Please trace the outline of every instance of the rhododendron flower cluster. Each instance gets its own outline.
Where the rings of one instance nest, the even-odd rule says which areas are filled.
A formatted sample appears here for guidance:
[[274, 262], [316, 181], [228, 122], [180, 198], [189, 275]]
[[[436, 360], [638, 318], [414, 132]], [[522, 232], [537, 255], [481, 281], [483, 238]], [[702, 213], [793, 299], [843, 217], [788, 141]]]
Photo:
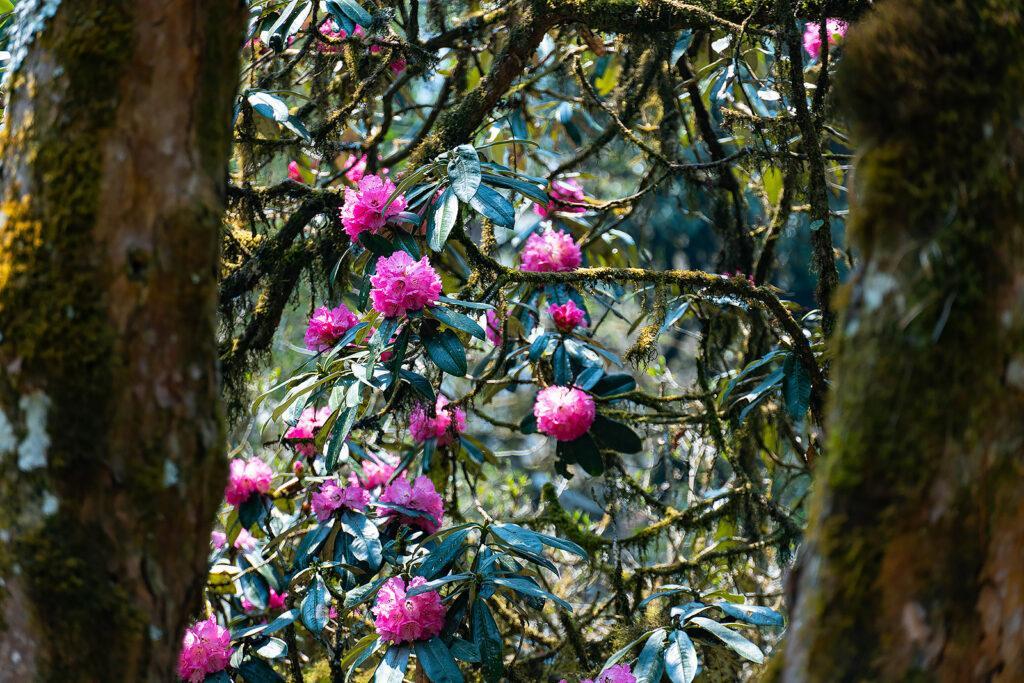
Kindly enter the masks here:
[[[381, 639], [395, 644], [407, 642], [428, 640], [438, 635], [442, 631], [447, 610], [437, 591], [428, 591], [407, 597], [407, 589], [405, 581], [396, 575], [384, 583], [378, 594], [372, 611], [375, 616], [375, 628]], [[408, 590], [428, 583], [424, 577], [413, 577], [408, 585]]]
[[251, 551], [256, 548], [257, 542], [255, 538], [250, 533], [246, 528], [242, 528], [240, 531], [233, 544], [233, 548], [247, 552]]
[[388, 485], [380, 497], [380, 502], [393, 504], [430, 515], [430, 519], [420, 516], [408, 516], [397, 510], [382, 508], [381, 515], [392, 518], [397, 518], [401, 523], [421, 529], [430, 535], [442, 527], [444, 508], [442, 498], [437, 492], [432, 481], [427, 476], [418, 476], [412, 485], [403, 478], [398, 478]]
[[485, 315], [486, 321], [485, 332], [488, 340], [495, 346], [500, 346], [502, 343], [502, 331], [503, 327], [502, 322], [494, 310], [487, 310]]
[[211, 545], [217, 550], [223, 549], [227, 543], [227, 535], [223, 531], [213, 530], [211, 533]]
[[288, 165], [288, 175], [289, 179], [300, 183], [304, 182], [302, 175], [301, 170], [297, 162], [293, 160]]
[[321, 522], [325, 521], [331, 517], [335, 511], [341, 508], [345, 508], [357, 511], [363, 511], [370, 502], [369, 492], [359, 486], [339, 486], [336, 479], [329, 479], [322, 484], [317, 492], [313, 493], [311, 497], [311, 509]]
[[309, 458], [316, 455], [316, 448], [313, 441], [320, 428], [325, 424], [331, 413], [329, 406], [318, 409], [310, 407], [303, 410], [295, 426], [286, 431], [284, 438], [290, 442], [298, 453]]
[[575, 179], [553, 180], [549, 194], [550, 200], [546, 206], [535, 204], [534, 209], [536, 213], [542, 217], [546, 217], [555, 212], [575, 214], [585, 213], [587, 208], [569, 205], [564, 202], [580, 203], [584, 201], [585, 195], [583, 188]]
[[405, 315], [407, 311], [415, 311], [437, 303], [442, 290], [442, 282], [426, 256], [417, 261], [404, 251], [400, 250], [388, 257], [379, 257], [376, 266], [376, 273], [369, 279], [373, 288], [370, 294], [374, 309], [389, 318]]
[[[637, 678], [632, 674], [629, 664], [618, 664], [610, 667], [600, 673], [596, 679], [582, 679], [579, 683], [637, 683]], [[567, 683], [565, 679], [561, 679], [560, 683]]]
[[550, 305], [548, 312], [556, 327], [560, 332], [569, 333], [578, 327], [587, 327], [585, 312], [576, 305], [574, 301], [570, 300], [562, 305]]
[[349, 473], [349, 484], [361, 486], [368, 490], [372, 491], [385, 485], [396, 470], [398, 463], [398, 459], [387, 455], [376, 456], [372, 455], [360, 463], [363, 472], [362, 477], [355, 472]]
[[318, 307], [310, 319], [304, 337], [305, 344], [308, 349], [320, 352], [328, 351], [353, 327], [359, 322], [359, 318], [343, 304], [332, 309], [325, 307]]
[[576, 387], [550, 386], [538, 392], [533, 410], [539, 431], [555, 438], [560, 441], [572, 441], [578, 439], [589, 430], [596, 416], [596, 408], [592, 397]]
[[228, 665], [233, 651], [231, 645], [231, 636], [229, 631], [217, 623], [213, 616], [207, 619], [196, 623], [187, 630], [184, 636], [178, 662], [178, 674], [181, 679], [193, 683], [199, 683], [209, 675], [225, 669]]
[[521, 254], [521, 262], [523, 271], [538, 272], [558, 272], [571, 271], [579, 267], [582, 262], [582, 256], [580, 248], [569, 234], [560, 230], [548, 230], [541, 233], [533, 233], [527, 239]]
[[464, 432], [466, 428], [466, 412], [460, 408], [451, 409], [446, 407], [449, 402], [447, 398], [442, 395], [438, 395], [435, 408], [435, 417], [427, 416], [426, 406], [419, 404], [411, 411], [409, 428], [413, 439], [418, 442], [423, 442], [432, 438], [437, 440], [437, 444], [443, 446], [448, 445], [454, 441], [456, 435]]
[[358, 184], [365, 174], [367, 163], [367, 155], [364, 154], [354, 161], [350, 157], [346, 164], [345, 176], [350, 182]]
[[341, 210], [341, 220], [346, 233], [352, 241], [356, 241], [362, 232], [378, 233], [390, 219], [406, 209], [406, 200], [403, 194], [398, 195], [393, 202], [385, 208], [389, 198], [396, 190], [395, 184], [388, 178], [375, 175], [364, 175], [358, 182], [358, 189], [346, 188], [344, 205]]
[[231, 460], [228, 483], [224, 493], [228, 503], [237, 507], [244, 503], [253, 494], [268, 493], [273, 476], [272, 468], [257, 457], [247, 461], [240, 458]]
[[[803, 37], [803, 44], [806, 51], [812, 58], [816, 59], [819, 57], [821, 50], [820, 24], [816, 22], [808, 22], [805, 26]], [[837, 44], [845, 35], [849, 25], [844, 21], [837, 19], [830, 18], [826, 20], [826, 28], [828, 36], [828, 42], [829, 46]]]

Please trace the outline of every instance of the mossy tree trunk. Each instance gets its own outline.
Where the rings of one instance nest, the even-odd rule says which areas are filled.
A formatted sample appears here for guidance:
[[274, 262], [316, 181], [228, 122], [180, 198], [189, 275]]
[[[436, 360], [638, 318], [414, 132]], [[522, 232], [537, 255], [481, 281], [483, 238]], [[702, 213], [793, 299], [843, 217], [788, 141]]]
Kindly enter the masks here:
[[839, 104], [850, 113], [860, 147], [850, 228], [862, 261], [848, 292], [838, 337], [829, 420], [829, 448], [818, 469], [807, 546], [796, 584], [796, 603], [780, 673], [784, 681], [1024, 681], [1024, 193], [1020, 168], [1024, 161], [1024, 18], [1021, 3], [1008, 0], [890, 0], [849, 34], [838, 86]]
[[0, 215], [0, 666], [0, 680], [121, 681], [172, 680], [179, 639], [201, 595], [212, 517], [223, 486], [224, 465], [216, 363], [215, 318], [219, 233], [244, 11], [239, 0], [22, 0], [0, 145], [2, 180]]

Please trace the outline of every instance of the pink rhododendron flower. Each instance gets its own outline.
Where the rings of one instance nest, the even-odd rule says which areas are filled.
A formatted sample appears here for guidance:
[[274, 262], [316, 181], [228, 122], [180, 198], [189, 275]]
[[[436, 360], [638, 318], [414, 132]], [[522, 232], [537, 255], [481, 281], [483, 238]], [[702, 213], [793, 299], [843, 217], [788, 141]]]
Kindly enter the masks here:
[[257, 542], [255, 538], [249, 533], [247, 529], [242, 528], [239, 533], [234, 542], [233, 547], [240, 550], [247, 552], [254, 550], [256, 548]]
[[[447, 609], [442, 603], [440, 594], [436, 591], [428, 591], [412, 596], [408, 596], [405, 581], [396, 575], [384, 583], [378, 594], [372, 611], [376, 617], [375, 628], [381, 639], [395, 644], [407, 642], [428, 640], [436, 636], [442, 631]], [[427, 580], [423, 577], [413, 577], [408, 585], [409, 589], [425, 584]]]
[[286, 431], [284, 438], [291, 442], [297, 453], [309, 457], [316, 456], [316, 448], [313, 440], [320, 428], [324, 425], [331, 414], [330, 407], [323, 407], [318, 410], [310, 407], [303, 410], [295, 426]]
[[366, 489], [371, 491], [384, 486], [395, 471], [399, 462], [397, 458], [385, 455], [377, 456], [371, 455], [360, 463], [363, 473], [362, 478], [354, 472], [349, 474], [349, 485], [360, 485]]
[[228, 503], [237, 507], [244, 503], [253, 494], [268, 493], [273, 476], [272, 468], [257, 457], [247, 461], [237, 457], [230, 463], [229, 480], [224, 493]]
[[308, 349], [320, 352], [328, 351], [353, 327], [359, 323], [359, 318], [343, 304], [331, 309], [324, 307], [317, 308], [308, 323], [304, 338], [305, 344]]
[[390, 219], [406, 209], [406, 197], [400, 193], [385, 210], [385, 205], [396, 187], [390, 179], [374, 175], [364, 175], [358, 182], [358, 189], [346, 188], [344, 205], [341, 210], [341, 219], [346, 233], [354, 242], [362, 232], [378, 233]]
[[389, 318], [401, 316], [408, 311], [421, 309], [437, 302], [442, 290], [442, 282], [426, 256], [416, 262], [407, 252], [400, 250], [388, 257], [379, 257], [376, 266], [376, 274], [371, 277], [370, 281], [373, 288], [370, 294], [374, 309]]
[[[466, 425], [466, 412], [460, 408], [450, 409], [446, 407], [449, 402], [447, 398], [442, 395], [438, 395], [435, 408], [435, 417], [427, 415], [426, 407], [420, 403], [411, 411], [409, 429], [414, 441], [423, 442], [433, 438], [437, 440], [437, 444], [443, 446], [448, 445], [454, 441], [456, 435], [465, 431]], [[454, 420], [454, 428], [451, 427]]]
[[443, 503], [431, 480], [425, 476], [418, 476], [412, 485], [403, 478], [396, 479], [386, 488], [380, 498], [381, 502], [390, 503], [429, 514], [432, 519], [407, 516], [396, 510], [381, 508], [381, 515], [388, 517], [397, 517], [400, 522], [409, 526], [418, 527], [430, 535], [442, 526], [444, 509]]
[[181, 679], [193, 683], [198, 683], [204, 680], [207, 675], [223, 670], [228, 666], [233, 650], [231, 646], [231, 636], [229, 631], [217, 623], [211, 615], [209, 619], [197, 622], [186, 631], [178, 661], [178, 674]]
[[213, 530], [211, 533], [211, 545], [217, 550], [223, 549], [227, 542], [227, 536], [223, 531]]
[[[816, 22], [808, 22], [805, 26], [805, 30], [803, 36], [803, 44], [805, 49], [810, 56], [816, 60], [819, 56], [821, 51], [820, 24]], [[830, 18], [826, 20], [826, 28], [828, 35], [828, 44], [831, 46], [837, 44], [845, 35], [849, 26], [845, 21]]]
[[367, 159], [367, 155], [364, 154], [353, 162], [350, 157], [346, 164], [347, 169], [345, 172], [345, 176], [350, 182], [358, 184], [360, 180], [364, 177], [366, 171]]
[[[319, 31], [324, 37], [334, 41], [340, 41], [345, 39], [348, 35], [346, 31], [340, 27], [331, 19], [326, 19], [319, 27]], [[323, 40], [318, 40], [316, 45], [319, 52], [326, 54], [336, 54], [342, 52], [342, 46], [339, 44], [332, 44], [323, 42]]]
[[293, 160], [288, 165], [288, 175], [289, 179], [300, 183], [304, 182], [302, 175], [301, 170], [297, 162]]
[[587, 327], [585, 312], [576, 305], [574, 301], [570, 300], [562, 305], [550, 305], [548, 312], [554, 322], [557, 329], [561, 332], [566, 333], [570, 333], [577, 327]]
[[558, 272], [571, 271], [579, 267], [582, 261], [581, 251], [579, 247], [568, 233], [558, 230], [549, 230], [542, 233], [533, 233], [527, 239], [521, 255], [522, 270], [536, 272]]
[[533, 410], [539, 431], [555, 438], [560, 441], [572, 441], [580, 437], [589, 430], [596, 416], [596, 410], [593, 398], [578, 388], [561, 386], [550, 386], [538, 392]]
[[343, 487], [339, 485], [336, 479], [329, 479], [322, 484], [317, 492], [313, 493], [311, 499], [311, 507], [318, 520], [322, 522], [330, 518], [336, 510], [344, 507], [353, 510], [360, 511], [364, 510], [371, 500], [368, 491], [359, 486], [349, 486]]
[[393, 74], [398, 75], [407, 68], [407, 62], [404, 58], [400, 57], [395, 59], [394, 59], [389, 63], [389, 67]]
[[502, 343], [502, 333], [503, 325], [496, 312], [492, 310], [487, 310], [486, 315], [486, 321], [485, 332], [488, 340], [495, 346], [500, 346]]
[[550, 200], [546, 206], [534, 204], [534, 211], [542, 217], [546, 217], [555, 212], [578, 214], [587, 212], [584, 207], [572, 206], [564, 203], [571, 202], [579, 203], [584, 201], [585, 195], [583, 188], [575, 179], [553, 180], [549, 194]]
[[268, 609], [274, 610], [281, 609], [285, 609], [288, 595], [287, 591], [279, 593], [272, 588], [269, 589]]

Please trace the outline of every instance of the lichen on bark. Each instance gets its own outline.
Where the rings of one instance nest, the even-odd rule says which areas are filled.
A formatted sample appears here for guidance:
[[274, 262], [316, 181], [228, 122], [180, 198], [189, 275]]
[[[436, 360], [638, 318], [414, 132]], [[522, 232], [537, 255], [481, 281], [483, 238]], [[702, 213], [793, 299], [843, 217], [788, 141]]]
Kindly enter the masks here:
[[1008, 365], [1024, 346], [1024, 198], [1019, 191], [1024, 153], [1019, 95], [1024, 83], [1024, 18], [1020, 4], [1002, 1], [933, 3], [915, 0], [887, 3], [849, 34], [837, 87], [840, 105], [849, 113], [859, 146], [850, 232], [863, 260], [844, 298], [829, 418], [829, 455], [817, 470], [807, 549], [798, 570], [796, 603], [780, 677], [784, 681], [887, 680], [1021, 680], [1024, 674], [1018, 627], [1024, 609], [1023, 570], [1004, 553], [1007, 540], [1024, 538], [1019, 461], [1024, 440], [1024, 392], [1006, 382]]

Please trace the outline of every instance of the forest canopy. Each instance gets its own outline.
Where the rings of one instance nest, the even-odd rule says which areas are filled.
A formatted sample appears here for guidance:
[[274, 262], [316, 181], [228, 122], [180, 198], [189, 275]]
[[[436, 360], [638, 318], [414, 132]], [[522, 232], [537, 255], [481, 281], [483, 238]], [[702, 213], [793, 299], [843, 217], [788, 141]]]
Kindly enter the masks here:
[[[639, 683], [752, 680], [1020, 680], [1019, 613], [1024, 607], [1024, 503], [1019, 492], [1024, 382], [1024, 254], [1021, 225], [1022, 8], [1015, 2], [724, 0], [269, 0], [150, 3], [2, 1], [5, 81], [0, 289], [0, 438], [4, 484], [0, 656], [15, 662], [11, 680], [364, 681]], [[109, 624], [130, 655], [112, 663], [92, 624]]]

